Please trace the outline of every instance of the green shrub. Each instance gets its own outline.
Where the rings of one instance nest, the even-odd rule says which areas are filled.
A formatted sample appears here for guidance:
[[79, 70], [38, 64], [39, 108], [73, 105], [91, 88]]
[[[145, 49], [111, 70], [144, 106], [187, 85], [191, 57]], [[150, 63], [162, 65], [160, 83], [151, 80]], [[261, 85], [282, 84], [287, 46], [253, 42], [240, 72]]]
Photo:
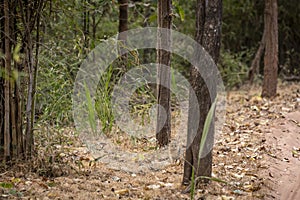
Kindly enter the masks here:
[[252, 52], [254, 51], [244, 51], [240, 53], [236, 53], [234, 54], [228, 51], [221, 50], [220, 66], [219, 70], [220, 69], [223, 80], [226, 87], [226, 88], [230, 89], [234, 87], [238, 87], [242, 84], [243, 84], [247, 77], [248, 73], [248, 68], [247, 63], [250, 63], [251, 58], [253, 53]]

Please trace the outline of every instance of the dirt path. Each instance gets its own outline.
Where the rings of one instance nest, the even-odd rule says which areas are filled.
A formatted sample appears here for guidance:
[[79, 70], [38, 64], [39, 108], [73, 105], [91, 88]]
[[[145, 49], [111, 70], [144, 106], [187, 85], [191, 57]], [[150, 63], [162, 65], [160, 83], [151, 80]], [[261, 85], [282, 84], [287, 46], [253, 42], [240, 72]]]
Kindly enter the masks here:
[[288, 113], [283, 115], [283, 118], [277, 120], [271, 125], [270, 129], [266, 134], [266, 143], [270, 148], [270, 152], [269, 157], [267, 160], [267, 164], [269, 167], [266, 171], [267, 180], [270, 185], [272, 189], [271, 193], [267, 195], [267, 199], [295, 200], [300, 199], [300, 158], [299, 154], [300, 142], [300, 111]]

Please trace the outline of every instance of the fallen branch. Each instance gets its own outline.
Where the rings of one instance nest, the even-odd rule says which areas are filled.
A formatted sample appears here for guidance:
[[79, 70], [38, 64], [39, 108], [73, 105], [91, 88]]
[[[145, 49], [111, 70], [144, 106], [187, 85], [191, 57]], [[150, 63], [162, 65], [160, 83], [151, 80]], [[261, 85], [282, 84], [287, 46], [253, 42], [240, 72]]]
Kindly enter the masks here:
[[300, 81], [300, 76], [294, 76], [296, 75], [288, 76], [283, 75], [283, 80], [288, 81]]

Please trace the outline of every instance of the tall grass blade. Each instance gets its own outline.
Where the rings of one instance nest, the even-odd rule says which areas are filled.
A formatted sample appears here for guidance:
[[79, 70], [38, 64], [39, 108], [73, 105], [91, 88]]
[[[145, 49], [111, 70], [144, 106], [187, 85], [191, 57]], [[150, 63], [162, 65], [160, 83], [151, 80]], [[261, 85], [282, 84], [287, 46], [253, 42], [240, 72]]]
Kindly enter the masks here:
[[[206, 117], [203, 130], [201, 139], [199, 149], [198, 156], [198, 158], [197, 169], [200, 165], [200, 160], [203, 150], [207, 137], [209, 131], [210, 125], [213, 119], [215, 107], [216, 107], [216, 99], [212, 104], [210, 109]], [[195, 189], [196, 181], [200, 178], [207, 178], [203, 176], [197, 177], [195, 180], [195, 171], [194, 166], [192, 170], [191, 185], [191, 191], [190, 196], [191, 200], [193, 200], [195, 195]], [[211, 178], [210, 178], [211, 180], [213, 179]]]
[[90, 93], [90, 92], [85, 82], [84, 85], [85, 91], [87, 102], [88, 116], [89, 124], [94, 135], [95, 133], [96, 135], [96, 124], [95, 113], [94, 104], [92, 103], [92, 99]]

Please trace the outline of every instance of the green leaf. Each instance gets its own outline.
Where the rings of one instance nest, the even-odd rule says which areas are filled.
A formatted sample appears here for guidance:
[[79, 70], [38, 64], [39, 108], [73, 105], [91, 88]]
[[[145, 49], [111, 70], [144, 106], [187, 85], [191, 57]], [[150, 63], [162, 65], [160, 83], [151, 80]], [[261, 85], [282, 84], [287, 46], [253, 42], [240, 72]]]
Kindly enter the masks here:
[[149, 22], [151, 23], [156, 21], [157, 19], [157, 14], [155, 13], [153, 14], [149, 17]]
[[181, 6], [177, 5], [177, 8], [181, 21], [184, 21], [185, 19], [185, 14], [183, 8]]
[[12, 188], [13, 188], [13, 184], [12, 183], [4, 182], [0, 182], [0, 187], [9, 189]]
[[195, 195], [195, 181], [196, 183], [195, 176], [195, 170], [193, 166], [192, 170], [191, 185], [190, 195], [190, 199], [193, 200]]
[[20, 58], [20, 53], [21, 45], [19, 42], [14, 49], [13, 54], [13, 59], [18, 63], [20, 63], [21, 59]]
[[[203, 130], [201, 139], [200, 144], [198, 155], [198, 168], [200, 165], [200, 160], [204, 146], [204, 145], [206, 141], [210, 126], [211, 123], [213, 119], [215, 107], [216, 105], [216, 98], [215, 100], [212, 104], [210, 109], [206, 117]], [[195, 174], [194, 174], [195, 169], [193, 167], [192, 171], [191, 184], [191, 199], [194, 199], [195, 184], [196, 184], [197, 179], [202, 178], [208, 178], [212, 180], [218, 180], [221, 182], [223, 181], [221, 180], [216, 178], [206, 177], [202, 176], [198, 177], [195, 179]]]
[[57, 183], [53, 182], [49, 182], [46, 184], [50, 187], [54, 187], [57, 186]]
[[177, 18], [179, 14], [179, 16], [181, 21], [184, 21], [185, 17], [185, 13], [183, 8], [179, 5], [179, 1], [173, 1], [173, 5], [175, 9], [176, 13], [176, 16]]
[[212, 104], [210, 109], [205, 120], [202, 136], [200, 144], [199, 152], [198, 157], [198, 167], [200, 164], [200, 159], [204, 146], [204, 145], [206, 141], [212, 119], [214, 115], [214, 112], [216, 104], [216, 99]]

